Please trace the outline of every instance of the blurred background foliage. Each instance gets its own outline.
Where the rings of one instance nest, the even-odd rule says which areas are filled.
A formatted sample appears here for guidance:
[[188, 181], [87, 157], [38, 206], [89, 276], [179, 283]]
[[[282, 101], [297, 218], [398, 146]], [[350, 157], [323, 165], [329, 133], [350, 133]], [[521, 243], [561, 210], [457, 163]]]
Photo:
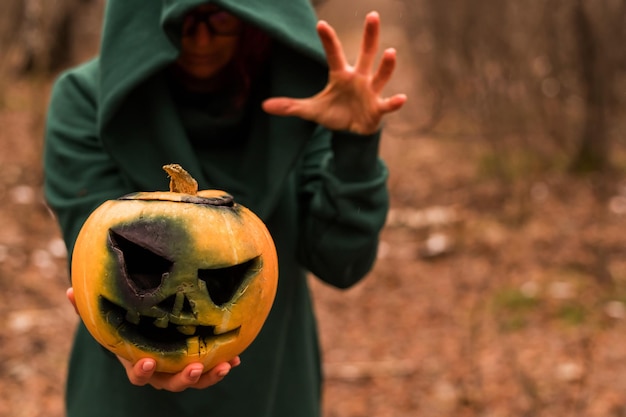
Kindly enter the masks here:
[[[624, 105], [626, 93], [626, 0], [483, 0], [476, 2], [461, 0], [391, 0], [398, 16], [397, 22], [406, 39], [414, 79], [411, 94], [427, 105], [419, 110], [403, 112], [415, 133], [485, 140], [491, 150], [491, 156], [483, 160], [483, 170], [504, 179], [539, 170], [563, 170], [577, 173], [623, 170], [626, 163], [621, 151], [626, 146]], [[2, 53], [0, 89], [8, 74], [23, 76], [52, 74], [93, 54], [97, 47], [104, 0], [3, 0], [0, 6], [0, 49]], [[312, 0], [316, 7], [323, 9], [333, 0]]]
[[478, 3], [459, 0], [405, 0], [406, 15], [404, 25], [411, 43], [415, 64], [421, 73], [421, 91], [429, 96], [431, 104], [430, 119], [425, 122], [422, 129], [463, 136], [482, 137], [493, 148], [492, 168], [502, 175], [515, 174], [509, 171], [521, 160], [540, 169], [566, 169], [575, 172], [612, 170], [620, 162], [613, 159], [613, 150], [624, 145], [624, 104], [626, 97], [626, 0], [530, 0], [522, 2], [511, 0], [482, 0]]

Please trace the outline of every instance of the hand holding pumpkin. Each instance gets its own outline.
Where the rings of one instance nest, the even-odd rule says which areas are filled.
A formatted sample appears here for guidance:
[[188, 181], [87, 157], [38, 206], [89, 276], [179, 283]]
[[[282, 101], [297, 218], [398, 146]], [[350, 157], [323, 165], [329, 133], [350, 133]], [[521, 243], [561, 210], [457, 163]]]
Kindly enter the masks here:
[[130, 382], [136, 386], [150, 385], [157, 389], [161, 389], [176, 392], [181, 392], [188, 388], [203, 389], [214, 385], [222, 380], [229, 372], [234, 367], [240, 365], [240, 358], [237, 357], [228, 362], [221, 363], [217, 365], [208, 372], [204, 372], [204, 366], [200, 363], [193, 363], [188, 365], [180, 372], [174, 374], [161, 372], [155, 372], [156, 366], [156, 360], [149, 358], [144, 358], [139, 360], [134, 364], [127, 360], [118, 356], [118, 358], [124, 367]]
[[282, 116], [295, 116], [315, 122], [331, 130], [344, 130], [359, 134], [373, 134], [379, 129], [383, 115], [397, 110], [403, 106], [408, 98], [403, 94], [397, 94], [387, 98], [381, 97], [382, 90], [391, 78], [396, 64], [396, 51], [391, 48], [384, 51], [381, 62], [377, 70], [373, 73], [373, 68], [378, 49], [380, 26], [380, 19], [377, 12], [371, 12], [366, 16], [365, 29], [359, 56], [354, 67], [348, 64], [341, 44], [333, 28], [326, 21], [320, 21], [316, 27], [326, 53], [329, 69], [329, 80], [327, 86], [315, 96], [304, 99], [295, 99], [284, 97], [270, 98], [263, 103], [264, 110], [271, 114]]
[[[192, 363], [188, 365], [181, 371], [176, 374], [160, 372], [155, 372], [157, 367], [156, 361], [151, 358], [145, 358], [139, 359], [135, 364], [117, 355], [118, 359], [124, 367], [129, 380], [134, 385], [141, 386], [150, 385], [157, 389], [161, 389], [175, 392], [179, 392], [189, 388], [202, 389], [207, 388], [219, 382], [229, 373], [232, 368], [239, 366], [241, 362], [239, 356], [227, 362], [221, 363], [217, 365], [209, 371], [205, 372], [203, 363]], [[74, 290], [70, 287], [65, 294], [78, 315], [74, 294]]]

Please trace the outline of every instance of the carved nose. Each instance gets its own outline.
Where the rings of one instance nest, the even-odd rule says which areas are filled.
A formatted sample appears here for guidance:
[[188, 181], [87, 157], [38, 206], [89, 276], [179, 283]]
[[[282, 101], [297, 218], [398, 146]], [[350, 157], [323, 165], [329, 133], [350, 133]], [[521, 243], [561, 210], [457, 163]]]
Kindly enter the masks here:
[[193, 315], [193, 308], [192, 304], [183, 292], [181, 290], [175, 294], [171, 296], [160, 302], [158, 306], [169, 313], [171, 316], [178, 317], [190, 315]]

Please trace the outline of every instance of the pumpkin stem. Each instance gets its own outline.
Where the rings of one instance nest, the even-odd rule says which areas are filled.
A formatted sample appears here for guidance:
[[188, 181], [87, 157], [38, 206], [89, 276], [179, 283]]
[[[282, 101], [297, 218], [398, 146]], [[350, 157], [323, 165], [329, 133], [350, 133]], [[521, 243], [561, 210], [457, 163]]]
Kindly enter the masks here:
[[198, 183], [191, 175], [178, 164], [169, 164], [162, 167], [166, 171], [170, 178], [170, 192], [182, 193], [192, 195], [197, 195], [198, 189]]

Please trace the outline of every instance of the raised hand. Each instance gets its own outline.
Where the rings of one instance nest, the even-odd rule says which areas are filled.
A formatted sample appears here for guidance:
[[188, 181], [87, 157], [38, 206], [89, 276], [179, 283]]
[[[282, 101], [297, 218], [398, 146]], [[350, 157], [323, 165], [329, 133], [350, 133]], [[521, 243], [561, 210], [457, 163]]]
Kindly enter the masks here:
[[397, 110], [406, 102], [407, 97], [403, 94], [397, 94], [387, 98], [381, 97], [381, 93], [393, 74], [396, 64], [396, 51], [392, 48], [385, 50], [378, 68], [373, 71], [375, 61], [379, 46], [380, 26], [380, 19], [377, 12], [371, 12], [366, 16], [364, 33], [360, 52], [356, 63], [353, 67], [348, 63], [341, 44], [334, 29], [325, 21], [320, 21], [316, 27], [326, 53], [329, 69], [329, 81], [325, 88], [313, 97], [302, 99], [296, 99], [284, 97], [270, 98], [263, 103], [264, 110], [271, 114], [283, 116], [295, 116], [315, 122], [331, 130], [345, 130], [360, 134], [371, 134], [377, 131], [384, 115]]

